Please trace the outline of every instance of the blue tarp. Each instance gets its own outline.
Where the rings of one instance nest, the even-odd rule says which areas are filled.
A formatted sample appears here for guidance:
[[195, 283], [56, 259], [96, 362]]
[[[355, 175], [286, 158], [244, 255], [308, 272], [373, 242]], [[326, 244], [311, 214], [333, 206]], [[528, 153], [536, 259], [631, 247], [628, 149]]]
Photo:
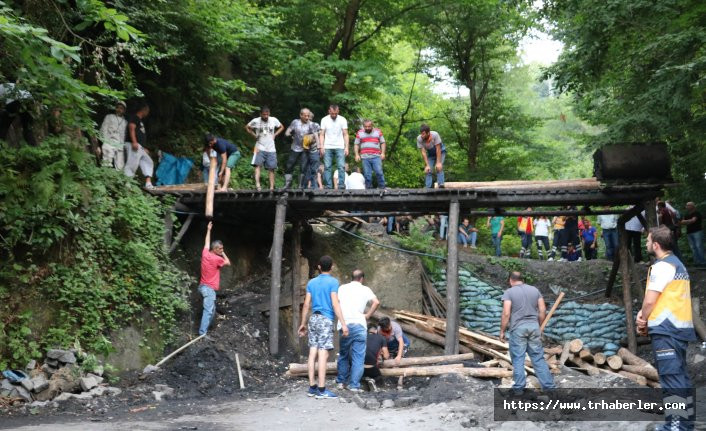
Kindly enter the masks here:
[[157, 186], [164, 185], [170, 185], [183, 184], [188, 176], [189, 173], [194, 164], [192, 159], [185, 157], [176, 157], [168, 153], [163, 152], [161, 160], [157, 168], [156, 173], [157, 180], [156, 183]]

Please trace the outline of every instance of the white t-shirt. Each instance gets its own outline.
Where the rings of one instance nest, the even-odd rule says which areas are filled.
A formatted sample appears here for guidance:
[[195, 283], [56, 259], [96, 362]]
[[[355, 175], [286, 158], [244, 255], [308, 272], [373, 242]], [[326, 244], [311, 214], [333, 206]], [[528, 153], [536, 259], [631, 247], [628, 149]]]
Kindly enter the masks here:
[[365, 190], [365, 178], [360, 172], [354, 172], [346, 177], [345, 182], [346, 189], [351, 190]]
[[270, 116], [266, 122], [261, 119], [261, 117], [257, 117], [251, 120], [248, 125], [255, 133], [257, 137], [256, 146], [259, 151], [270, 152], [276, 152], [274, 137], [275, 131], [282, 125], [277, 118]]
[[[368, 303], [376, 297], [370, 288], [356, 281], [340, 286], [338, 290], [338, 297], [340, 304], [343, 317], [347, 325], [356, 324], [362, 325], [367, 330], [367, 323], [365, 317], [365, 310]], [[341, 330], [341, 325], [339, 321], [337, 329]]]
[[551, 224], [549, 220], [547, 219], [535, 219], [535, 236], [549, 236], [549, 228]]
[[340, 115], [337, 116], [335, 120], [331, 119], [330, 115], [326, 115], [321, 121], [320, 127], [324, 132], [324, 149], [344, 149], [345, 147], [343, 134], [347, 132], [348, 127], [346, 119]]
[[664, 261], [660, 261], [651, 266], [649, 273], [649, 277], [647, 285], [647, 290], [651, 290], [659, 292], [663, 292], [663, 291], [667, 284], [674, 280], [676, 273], [676, 267]]

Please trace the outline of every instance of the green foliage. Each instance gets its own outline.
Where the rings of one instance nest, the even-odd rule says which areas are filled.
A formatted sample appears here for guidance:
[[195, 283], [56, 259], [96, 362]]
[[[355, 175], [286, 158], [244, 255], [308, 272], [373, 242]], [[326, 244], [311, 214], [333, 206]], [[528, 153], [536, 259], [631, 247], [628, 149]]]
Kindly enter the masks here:
[[[425, 231], [426, 222], [420, 218], [411, 223], [408, 235], [396, 235], [395, 237], [403, 249], [416, 251], [432, 255], [445, 257], [447, 252], [445, 248], [436, 242], [431, 231]], [[421, 259], [427, 269], [431, 270], [443, 266], [443, 261], [437, 258], [422, 256]]]
[[[174, 267], [163, 250], [163, 216], [165, 205], [143, 193], [135, 183], [116, 170], [99, 168], [90, 162], [89, 155], [61, 139], [53, 139], [36, 148], [24, 147], [12, 150], [0, 143], [0, 236], [0, 285], [5, 286], [0, 307], [0, 357], [7, 358], [12, 365], [19, 366], [31, 357], [37, 357], [39, 347], [68, 346], [77, 340], [91, 352], [106, 353], [110, 351], [110, 332], [129, 323], [139, 323], [144, 310], [157, 323], [163, 335], [169, 337], [178, 311], [186, 308], [184, 292], [186, 277]], [[27, 310], [39, 308], [52, 313], [46, 319], [30, 318]]]

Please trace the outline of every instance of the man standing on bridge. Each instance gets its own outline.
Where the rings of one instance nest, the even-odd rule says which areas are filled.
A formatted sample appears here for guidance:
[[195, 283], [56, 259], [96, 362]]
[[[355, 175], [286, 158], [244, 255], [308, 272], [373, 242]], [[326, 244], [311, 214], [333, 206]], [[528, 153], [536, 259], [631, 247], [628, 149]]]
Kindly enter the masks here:
[[199, 335], [206, 334], [215, 314], [216, 291], [219, 290], [220, 276], [220, 269], [224, 266], [230, 265], [230, 261], [224, 251], [223, 243], [219, 240], [210, 241], [211, 236], [212, 222], [209, 222], [204, 247], [202, 252], [201, 267], [201, 277], [199, 285], [199, 290], [203, 297], [203, 312], [199, 331]]
[[509, 339], [509, 351], [513, 367], [513, 376], [514, 382], [512, 388], [514, 393], [520, 395], [524, 390], [526, 384], [525, 355], [529, 354], [534, 370], [542, 389], [549, 390], [556, 388], [544, 356], [544, 352], [541, 339], [541, 331], [540, 326], [545, 317], [546, 307], [543, 297], [536, 287], [525, 284], [521, 272], [513, 271], [509, 277], [510, 288], [502, 295], [503, 307], [501, 321], [500, 340], [504, 342], [506, 329], [510, 324]]
[[357, 132], [354, 144], [355, 160], [359, 163], [362, 159], [363, 175], [365, 179], [365, 189], [373, 189], [372, 176], [373, 172], [375, 172], [378, 188], [383, 189], [386, 187], [382, 163], [385, 159], [386, 141], [380, 129], [374, 128], [372, 120], [366, 119], [363, 123], [363, 128]]
[[665, 410], [666, 423], [658, 430], [693, 430], [694, 408], [693, 386], [687, 371], [686, 353], [689, 341], [695, 341], [696, 337], [693, 325], [689, 275], [683, 264], [672, 252], [672, 233], [665, 225], [650, 229], [646, 243], [647, 252], [656, 257], [656, 261], [650, 268], [643, 303], [636, 320], [638, 334], [651, 337], [654, 354], [665, 403], [683, 403], [687, 409]]
[[430, 130], [429, 125], [423, 124], [420, 127], [420, 134], [417, 138], [417, 147], [420, 151], [425, 165], [424, 169], [425, 175], [425, 188], [433, 188], [432, 172], [436, 172], [437, 181], [439, 188], [444, 188], [444, 176], [443, 167], [446, 155], [446, 150], [438, 132]]

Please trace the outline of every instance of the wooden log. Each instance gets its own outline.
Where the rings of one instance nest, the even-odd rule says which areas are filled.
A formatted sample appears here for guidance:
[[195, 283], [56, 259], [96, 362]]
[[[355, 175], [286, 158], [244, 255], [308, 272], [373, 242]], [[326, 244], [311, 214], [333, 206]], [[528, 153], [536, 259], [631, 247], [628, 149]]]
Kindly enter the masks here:
[[460, 368], [453, 371], [456, 373], [461, 374], [467, 376], [479, 378], [497, 378], [512, 377], [512, 370], [505, 369], [501, 368]]
[[648, 379], [655, 381], [659, 381], [659, 377], [658, 373], [656, 369], [650, 366], [646, 367], [635, 365], [623, 364], [621, 369], [628, 372], [646, 377]]
[[563, 346], [561, 354], [558, 363], [559, 366], [564, 365], [566, 361], [571, 354], [571, 341], [566, 341]]
[[168, 253], [172, 253], [176, 248], [183, 237], [189, 228], [194, 218], [195, 214], [190, 213], [184, 223], [181, 227], [175, 239], [171, 243], [168, 250]]
[[551, 367], [555, 367], [558, 366], [558, 360], [556, 356], [554, 355], [550, 355], [546, 360], [547, 364]]
[[568, 361], [573, 363], [590, 376], [596, 376], [600, 374], [599, 369], [592, 365], [582, 360], [577, 356], [569, 356]]
[[702, 340], [706, 342], [706, 326], [700, 316], [700, 309], [699, 298], [693, 296], [692, 301], [692, 318], [694, 326], [695, 331]]
[[487, 361], [485, 361], [479, 364], [485, 367], [494, 367], [499, 365], [499, 360], [495, 359]]
[[558, 296], [552, 307], [549, 312], [546, 316], [540, 327], [540, 331], [543, 331], [548, 323], [551, 317], [555, 311], [558, 307], [564, 296], [564, 292], [562, 290]]
[[279, 352], [279, 315], [280, 299], [281, 279], [282, 257], [283, 240], [287, 205], [286, 196], [279, 199], [276, 206], [272, 247], [270, 299], [269, 332], [269, 346], [270, 354], [275, 355]]
[[662, 388], [661, 384], [657, 381], [653, 381], [648, 379], [646, 382], [647, 386], [654, 388], [660, 389]]
[[622, 371], [618, 371], [618, 374], [631, 380], [643, 386], [647, 386], [647, 380], [644, 376], [636, 374], [620, 370]]
[[578, 354], [579, 358], [584, 361], [593, 362], [593, 356], [589, 350], [587, 349], [582, 349]]
[[216, 182], [216, 173], [217, 163], [215, 157], [210, 157], [210, 164], [208, 184], [206, 197], [205, 210], [205, 215], [208, 220], [213, 219], [214, 201], [214, 197]]
[[187, 348], [191, 345], [195, 343], [204, 337], [207, 334], [203, 334], [199, 336], [188, 342], [173, 352], [168, 355], [158, 362], [155, 366], [158, 367], [165, 363], [167, 361], [171, 358]]
[[[459, 353], [459, 336], [458, 329], [460, 321], [458, 271], [458, 242], [454, 237], [447, 241], [447, 269], [446, 273], [447, 293], [445, 348], [444, 353], [448, 355]], [[450, 202], [449, 211], [449, 227], [456, 230], [459, 223], [459, 200], [454, 200]]]
[[569, 348], [570, 353], [578, 353], [582, 350], [583, 346], [583, 341], [579, 339], [575, 339], [570, 341]]
[[298, 341], [298, 327], [300, 319], [300, 304], [301, 254], [301, 226], [302, 222], [296, 219], [292, 224], [291, 263], [292, 261], [291, 280], [292, 314], [292, 335], [294, 339], [295, 349], [297, 354], [301, 354], [301, 345]]
[[559, 355], [561, 354], [563, 350], [562, 346], [558, 345], [557, 346], [547, 347], [544, 348], [544, 352], [547, 354], [554, 355]]
[[498, 360], [499, 365], [504, 368], [511, 369], [513, 368], [511, 362], [509, 361], [504, 360], [500, 359], [502, 360]]
[[593, 361], [595, 365], [602, 365], [606, 363], [606, 357], [604, 353], [600, 352], [599, 352], [593, 355]]
[[[476, 355], [473, 353], [465, 353], [465, 354], [433, 356], [423, 357], [414, 357], [402, 358], [400, 361], [399, 367], [423, 365], [427, 365], [447, 363], [460, 362], [475, 359]], [[393, 359], [383, 360], [383, 367], [390, 368], [395, 367], [395, 360]]]
[[617, 355], [621, 358], [624, 363], [632, 365], [637, 365], [645, 367], [652, 367], [652, 365], [645, 360], [639, 357], [631, 352], [625, 348], [621, 348], [617, 351]]
[[621, 357], [617, 355], [614, 355], [607, 358], [606, 362], [610, 368], [611, 369], [617, 371], [621, 369], [623, 364]]
[[609, 276], [608, 281], [606, 286], [605, 297], [609, 298], [612, 293], [612, 289], [616, 278], [620, 263], [620, 253], [615, 253], [611, 270]]
[[630, 278], [631, 278], [629, 260], [628, 240], [625, 225], [625, 215], [620, 217], [618, 221], [619, 237], [619, 242], [620, 266], [622, 279], [623, 295], [623, 303], [625, 308], [626, 318], [626, 333], [628, 340], [628, 349], [634, 353], [637, 349], [635, 321], [633, 320], [631, 287]]
[[[444, 347], [445, 345], [445, 338], [435, 333], [425, 331], [421, 330], [414, 326], [400, 322], [399, 323], [404, 332], [437, 345]], [[459, 353], [469, 353], [472, 351], [466, 346], [459, 346]]]

